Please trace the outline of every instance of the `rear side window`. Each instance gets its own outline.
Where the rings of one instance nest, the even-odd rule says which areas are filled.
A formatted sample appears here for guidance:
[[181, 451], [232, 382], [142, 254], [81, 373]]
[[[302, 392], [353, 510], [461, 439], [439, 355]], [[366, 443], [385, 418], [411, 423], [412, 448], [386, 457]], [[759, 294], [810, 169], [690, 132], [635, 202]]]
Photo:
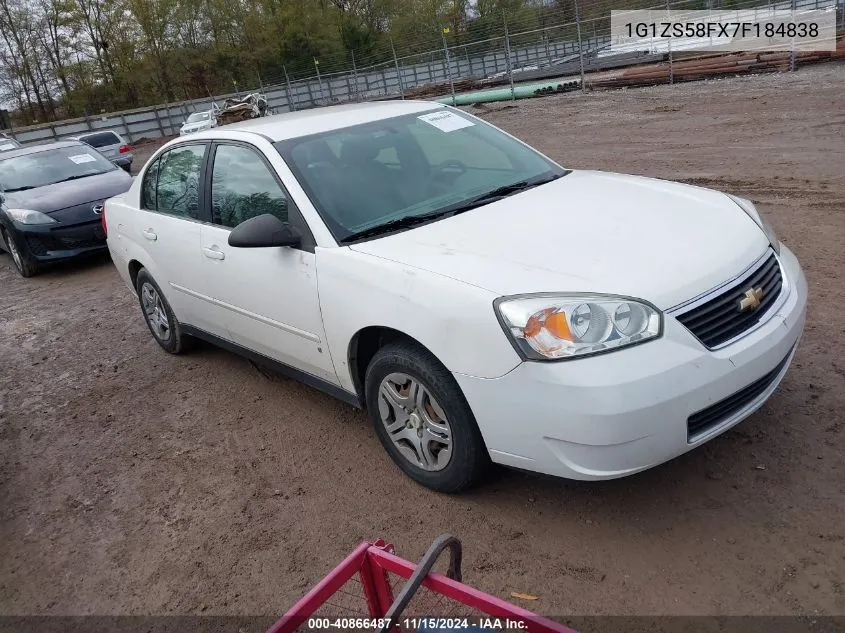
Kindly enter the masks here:
[[146, 170], [142, 184], [142, 206], [147, 209], [181, 217], [200, 219], [199, 196], [201, 168], [206, 149], [206, 145], [187, 145], [174, 148], [164, 153]]
[[113, 132], [101, 132], [80, 137], [80, 140], [95, 148], [99, 148], [108, 146], [117, 145], [122, 143], [121, 139]]

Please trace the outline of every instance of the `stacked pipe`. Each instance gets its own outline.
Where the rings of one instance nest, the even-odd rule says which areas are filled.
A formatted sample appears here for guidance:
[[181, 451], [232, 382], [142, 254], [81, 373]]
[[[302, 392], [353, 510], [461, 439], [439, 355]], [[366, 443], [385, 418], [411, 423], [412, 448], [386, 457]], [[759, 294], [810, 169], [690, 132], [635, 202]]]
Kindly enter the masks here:
[[[790, 70], [791, 52], [774, 52], [764, 53], [744, 52], [690, 56], [674, 61], [672, 68], [673, 81], [693, 81], [726, 74], [757, 73]], [[633, 67], [624, 70], [601, 74], [588, 80], [587, 88], [609, 88], [648, 85], [669, 82], [670, 70], [668, 63], [658, 63]], [[837, 51], [817, 51], [795, 52], [795, 66], [828, 60], [845, 58], [845, 36], [841, 35], [837, 39]]]
[[560, 93], [572, 91], [580, 89], [580, 81], [568, 81], [566, 82], [549, 85], [538, 88], [532, 92], [537, 96], [542, 96], [550, 94]]

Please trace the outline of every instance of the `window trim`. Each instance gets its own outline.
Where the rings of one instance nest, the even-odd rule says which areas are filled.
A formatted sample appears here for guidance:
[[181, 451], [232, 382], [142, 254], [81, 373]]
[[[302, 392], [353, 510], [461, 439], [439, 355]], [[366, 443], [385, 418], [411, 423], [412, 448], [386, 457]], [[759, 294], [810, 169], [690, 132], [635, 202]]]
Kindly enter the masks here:
[[214, 139], [211, 143], [211, 147], [207, 154], [205, 167], [206, 171], [206, 177], [204, 181], [204, 195], [207, 209], [206, 215], [208, 219], [207, 223], [215, 228], [231, 232], [235, 228], [213, 223], [212, 191], [213, 167], [217, 149], [221, 146], [230, 146], [241, 147], [256, 154], [263, 163], [287, 199], [288, 207], [288, 223], [300, 233], [302, 240], [298, 250], [315, 253], [316, 241], [308, 224], [278, 173], [261, 148], [247, 141], [228, 139]]
[[[209, 223], [210, 216], [205, 204], [205, 182], [211, 141], [205, 140], [192, 140], [178, 143], [165, 148], [152, 158], [145, 168], [142, 176], [139, 206], [141, 210], [172, 218], [201, 223]], [[161, 171], [156, 172], [156, 209], [150, 209], [143, 206], [143, 194], [144, 184], [151, 167], [160, 161], [168, 152], [189, 146], [202, 146], [204, 154], [200, 164], [198, 195], [198, 208], [200, 217], [194, 218], [189, 216], [170, 213], [158, 209], [158, 183]]]

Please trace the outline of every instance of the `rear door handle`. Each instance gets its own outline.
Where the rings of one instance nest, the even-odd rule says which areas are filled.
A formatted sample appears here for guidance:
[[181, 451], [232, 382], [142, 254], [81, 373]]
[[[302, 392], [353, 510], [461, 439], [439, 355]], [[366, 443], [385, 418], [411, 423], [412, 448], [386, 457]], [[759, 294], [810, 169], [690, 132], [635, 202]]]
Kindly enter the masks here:
[[151, 229], [147, 229], [142, 231], [143, 236], [147, 239], [151, 241], [153, 241], [157, 240], [157, 234]]
[[215, 247], [207, 248], [209, 247], [203, 247], [202, 250], [204, 255], [210, 259], [221, 260], [225, 260], [225, 253], [219, 250]]

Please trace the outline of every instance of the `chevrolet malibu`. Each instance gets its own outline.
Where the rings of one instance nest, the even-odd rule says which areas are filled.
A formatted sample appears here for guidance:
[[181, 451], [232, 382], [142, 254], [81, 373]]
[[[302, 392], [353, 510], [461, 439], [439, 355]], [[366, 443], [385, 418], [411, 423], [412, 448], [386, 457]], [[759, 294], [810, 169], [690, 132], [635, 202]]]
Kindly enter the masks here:
[[152, 157], [128, 192], [107, 201], [104, 215], [109, 249], [119, 272], [136, 295], [152, 336], [166, 352], [181, 353], [193, 338], [204, 339], [282, 371], [358, 407], [366, 408], [379, 440], [400, 469], [422, 485], [453, 493], [479, 480], [490, 462], [572, 479], [597, 480], [625, 476], [665, 462], [714, 438], [760, 408], [786, 374], [804, 325], [807, 286], [799, 264], [750, 201], [716, 191], [654, 179], [564, 168], [510, 135], [462, 111], [432, 103], [407, 101], [334, 107], [275, 116], [214, 129], [167, 143]]

